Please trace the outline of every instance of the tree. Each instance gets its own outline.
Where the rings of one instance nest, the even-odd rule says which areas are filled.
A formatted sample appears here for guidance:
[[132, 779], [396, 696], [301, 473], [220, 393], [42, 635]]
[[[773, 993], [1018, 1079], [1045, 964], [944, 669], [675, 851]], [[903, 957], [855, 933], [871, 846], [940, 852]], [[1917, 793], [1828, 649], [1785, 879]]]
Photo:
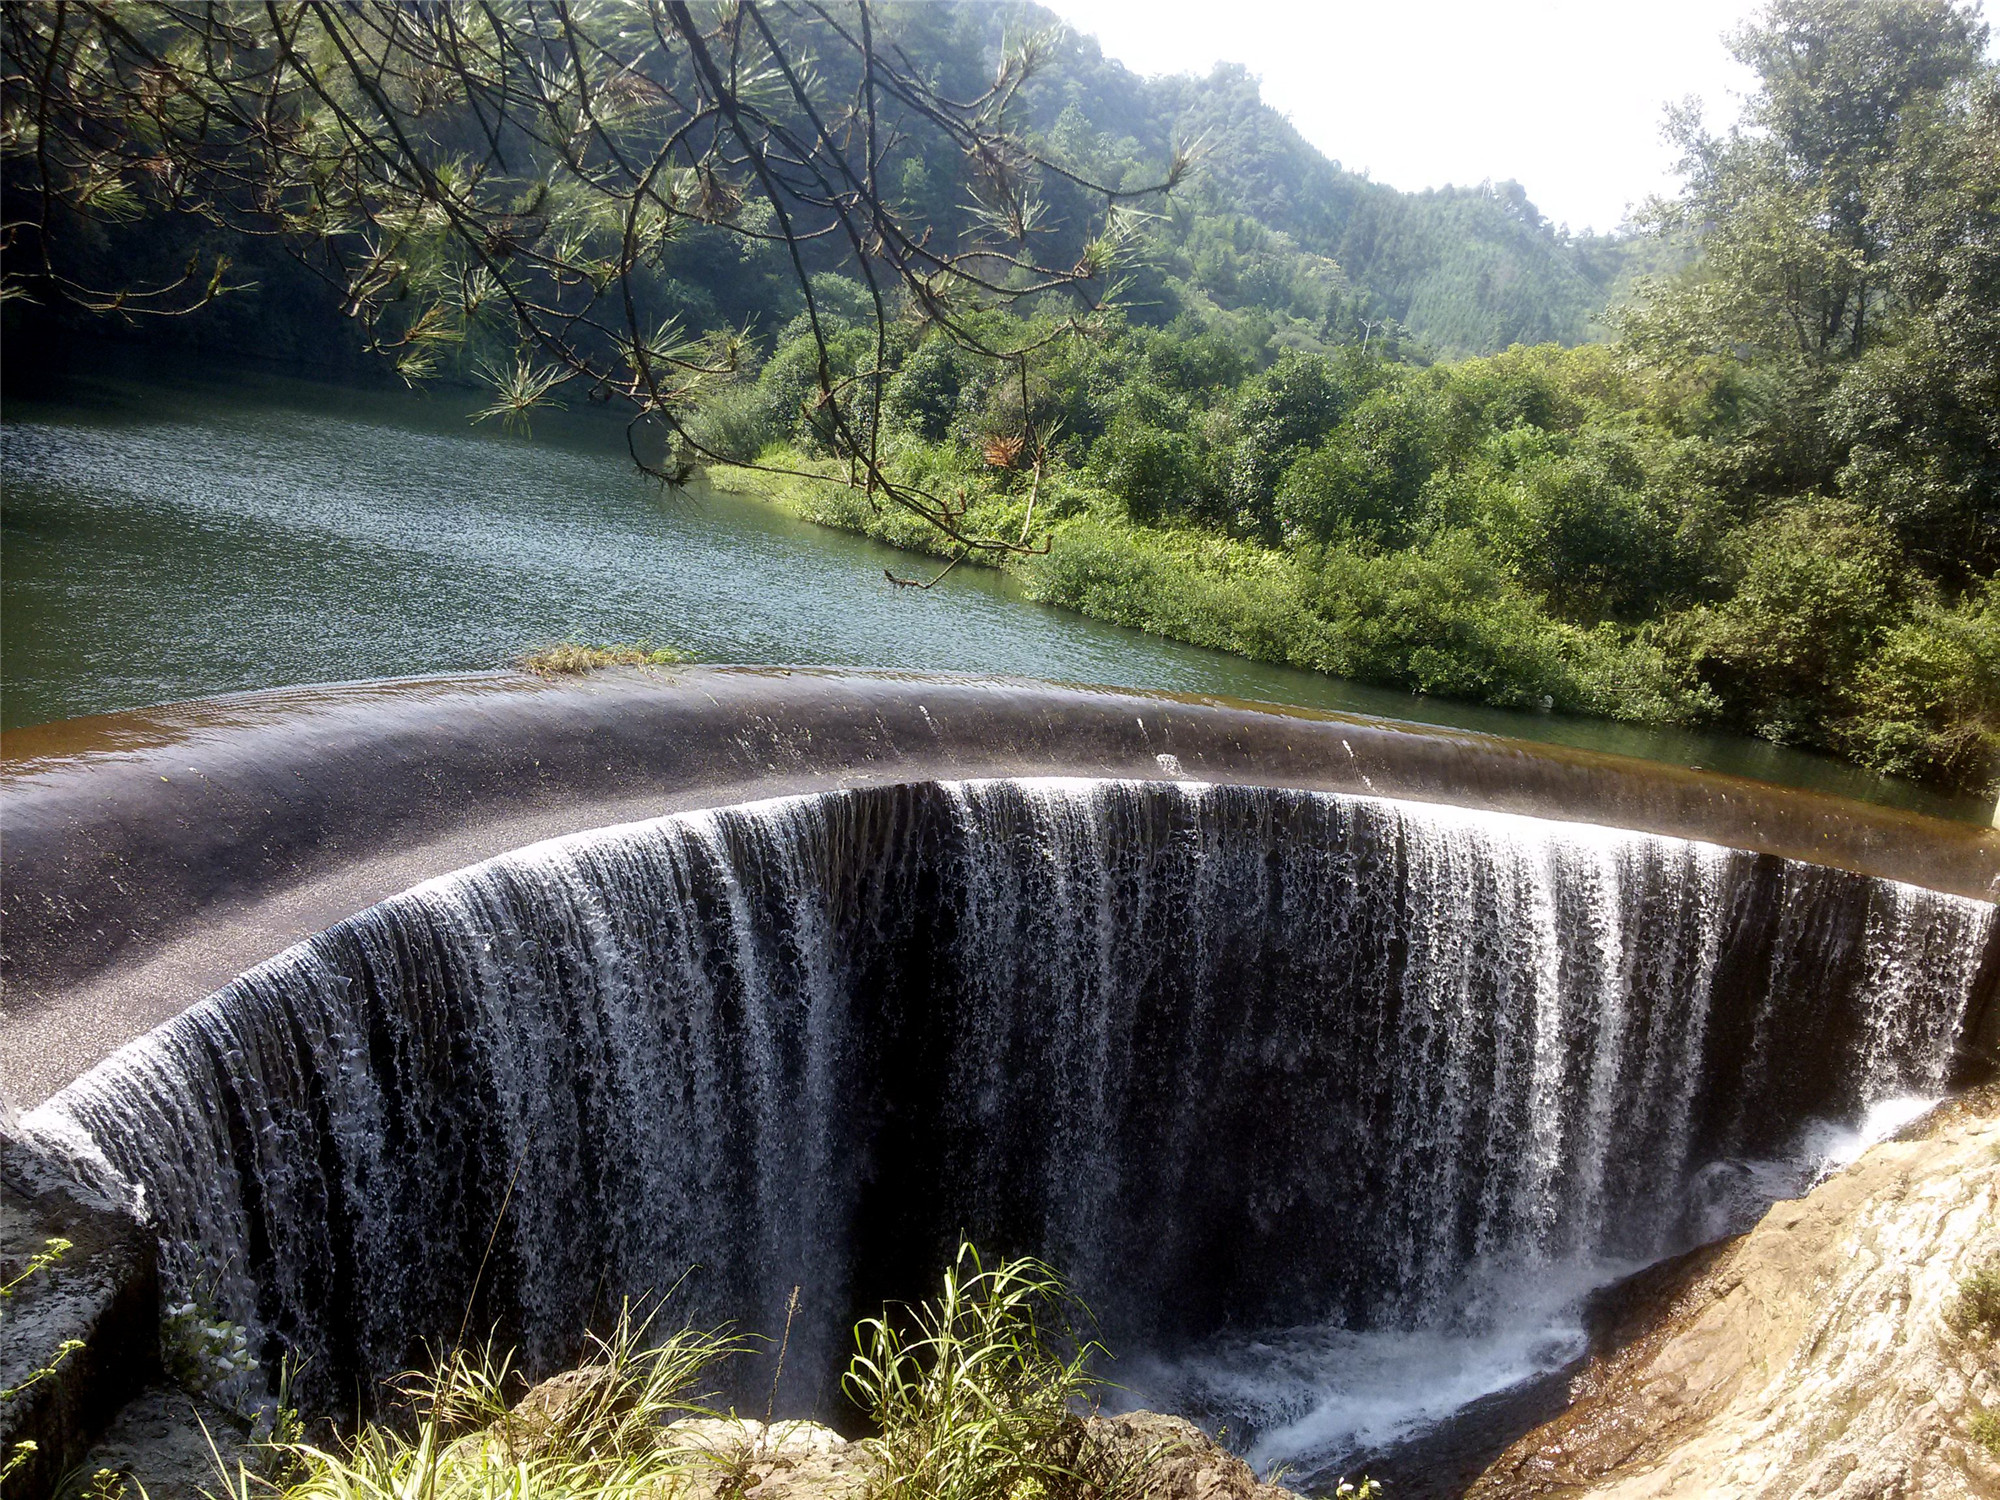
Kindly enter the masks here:
[[1825, 742], [1826, 724], [1838, 714], [1856, 671], [1899, 621], [1906, 603], [1907, 582], [1892, 536], [1854, 506], [1838, 501], [1815, 500], [1783, 507], [1732, 538], [1739, 581], [1732, 595], [1719, 605], [1692, 610], [1667, 622], [1662, 632], [1667, 646], [1722, 703], [1727, 718], [1737, 726], [1778, 741]]
[[1685, 110], [1671, 124], [1684, 149], [1685, 192], [1650, 211], [1654, 226], [1697, 247], [1701, 258], [1675, 279], [1650, 281], [1622, 321], [1630, 346], [1645, 359], [1671, 367], [1721, 358], [1741, 365], [1738, 467], [1749, 485], [1771, 497], [1838, 490], [1886, 522], [1925, 571], [1954, 591], [1975, 585], [2000, 563], [2000, 75], [1984, 52], [1988, 33], [1973, 7], [1948, 0], [1775, 0], [1733, 45], [1760, 78], [1740, 126], [1718, 139]]
[[1238, 413], [1240, 436], [1230, 482], [1233, 498], [1241, 514], [1257, 527], [1269, 530], [1277, 519], [1272, 508], [1279, 480], [1303, 451], [1320, 441], [1355, 404], [1388, 377], [1388, 366], [1350, 349], [1337, 360], [1288, 352], [1246, 393]]
[[1578, 441], [1519, 445], [1529, 451], [1499, 490], [1485, 520], [1496, 550], [1516, 577], [1545, 595], [1558, 613], [1590, 624], [1605, 618], [1636, 620], [1651, 614], [1662, 598], [1685, 592], [1692, 567], [1672, 509], [1650, 494], [1644, 455], [1622, 436], [1592, 431]]
[[1414, 539], [1420, 494], [1435, 465], [1438, 433], [1430, 393], [1406, 383], [1384, 387], [1365, 398], [1317, 447], [1303, 454], [1286, 470], [1274, 496], [1276, 515], [1289, 533], [1319, 541], [1356, 541], [1375, 546], [1400, 547]]
[[1703, 261], [1674, 287], [1652, 286], [1652, 306], [1627, 326], [1644, 339], [1725, 349], [1741, 347], [1821, 362], [1859, 355], [1895, 287], [1890, 259], [1904, 249], [1882, 204], [1887, 177], [1918, 134], [1905, 129], [1912, 115], [1981, 71], [1986, 30], [1972, 9], [1943, 0], [1773, 0], [1759, 20], [1738, 32], [1731, 50], [1760, 77], [1741, 124], [1721, 139], [1707, 134], [1691, 107], [1673, 114], [1669, 129], [1682, 148], [1686, 187], [1679, 199], [1653, 206], [1651, 221], [1665, 232], [1698, 241]]
[[[672, 246], [693, 234], [784, 256], [803, 302], [812, 378], [805, 421], [875, 502], [905, 507], [971, 551], [1015, 551], [1025, 543], [968, 531], [962, 502], [895, 478], [880, 461], [880, 411], [895, 323], [911, 317], [1020, 380], [1038, 351], [1086, 330], [1119, 293], [1126, 204], [1172, 185], [1187, 165], [1178, 155], [1157, 181], [1134, 189], [1097, 186], [1041, 154], [1018, 125], [1017, 95], [1052, 53], [1052, 34], [1019, 36], [985, 84], [954, 92], [908, 58], [898, 28], [926, 25], [921, 10], [883, 15], [867, 0], [442, 0], [421, 5], [285, 0], [254, 6], [174, 0], [54, 0], [0, 12], [0, 157], [4, 157], [5, 293], [129, 316], [184, 316], [232, 289], [228, 255], [201, 256], [153, 278], [93, 279], [90, 241], [104, 227], [159, 216], [281, 242], [337, 287], [345, 311], [412, 382], [436, 375], [446, 354], [483, 348], [493, 416], [516, 422], [566, 392], [619, 403], [632, 415], [635, 459], [663, 436], [665, 456], [642, 461], [675, 482], [711, 451], [695, 414], [742, 367], [742, 336], [690, 333], [670, 314], [661, 271]], [[947, 236], [902, 211], [910, 160], [954, 172], [971, 205], [967, 233]], [[873, 346], [841, 368], [837, 320], [812, 272], [838, 269], [859, 284]], [[1021, 345], [991, 343], [971, 313], [1030, 300], [1068, 307]], [[1075, 252], [1055, 260], [1040, 185], [1057, 179], [1098, 205], [1094, 225], [1065, 227]], [[1032, 454], [1043, 435], [1015, 435]]]

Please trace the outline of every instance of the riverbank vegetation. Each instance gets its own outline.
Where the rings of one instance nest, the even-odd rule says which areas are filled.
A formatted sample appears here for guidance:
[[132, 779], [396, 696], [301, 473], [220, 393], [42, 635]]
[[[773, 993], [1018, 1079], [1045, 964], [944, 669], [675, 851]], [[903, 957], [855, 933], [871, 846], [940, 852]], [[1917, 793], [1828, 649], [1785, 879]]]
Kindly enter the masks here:
[[[1608, 344], [1524, 347], [1448, 364], [1356, 343], [1329, 350], [1282, 348], [1227, 318], [1183, 314], [1163, 329], [1121, 320], [1022, 374], [991, 369], [914, 323], [904, 326], [881, 402], [887, 468], [956, 501], [965, 530], [1021, 539], [1020, 552], [979, 554], [855, 487], [801, 376], [814, 351], [794, 324], [755, 377], [710, 404], [708, 442], [784, 474], [720, 472], [722, 482], [771, 494], [808, 518], [951, 559], [1015, 568], [1036, 599], [1201, 645], [1418, 692], [1652, 722], [1714, 725], [1834, 752], [1886, 773], [1990, 793], [2000, 768], [2000, 83], [1971, 14], [1942, 4], [1861, 5], [1800, 0], [1778, 5], [1736, 45], [1764, 79], [1741, 129], [1720, 139], [1683, 120], [1687, 193], [1653, 210], [1656, 231], [1689, 247], [1689, 269], [1644, 283]], [[983, 326], [994, 344], [1032, 345], [1049, 324], [996, 310]], [[863, 357], [861, 330], [843, 325], [831, 342], [843, 373]]]
[[576, 676], [615, 666], [664, 667], [683, 664], [691, 658], [676, 648], [656, 646], [650, 642], [602, 644], [564, 641], [540, 647], [523, 655], [516, 664], [523, 670], [542, 677]]
[[344, 321], [407, 380], [464, 379], [487, 388], [484, 416], [518, 422], [546, 403], [606, 403], [628, 413], [634, 459], [671, 484], [709, 472], [940, 561], [891, 576], [921, 586], [945, 566], [1005, 566], [1040, 600], [1202, 645], [1421, 693], [1655, 723], [1715, 726], [1824, 750], [1953, 790], [1993, 792], [2000, 763], [2000, 79], [1975, 7], [1950, 0], [1773, 0], [1733, 43], [1760, 83], [1727, 134], [1676, 113], [1685, 189], [1620, 236], [1576, 236], [1543, 221], [1516, 185], [1398, 195], [1314, 154], [1228, 69], [1209, 80], [1137, 80], [1033, 5], [544, 6], [278, 7], [227, 15], [159, 4], [16, 7], [5, 14], [7, 288], [12, 333], [155, 313], [158, 328], [243, 325], [303, 346]]
[[[490, 1346], [451, 1352], [434, 1371], [401, 1381], [398, 1412], [345, 1438], [308, 1441], [295, 1414], [282, 1411], [255, 1467], [245, 1462], [223, 1475], [223, 1492], [240, 1500], [379, 1500], [388, 1496], [424, 1496], [436, 1500], [604, 1500], [632, 1496], [727, 1500], [768, 1483], [778, 1493], [920, 1500], [1132, 1500], [1166, 1491], [1160, 1468], [1188, 1457], [1174, 1445], [1108, 1442], [1088, 1419], [1106, 1388], [1092, 1368], [1104, 1352], [1088, 1335], [1089, 1313], [1048, 1266], [1029, 1258], [988, 1263], [971, 1244], [962, 1245], [936, 1299], [861, 1321], [844, 1382], [871, 1434], [852, 1446], [813, 1424], [740, 1417], [719, 1407], [712, 1388], [753, 1344], [724, 1330], [662, 1329], [628, 1312], [588, 1343], [583, 1365], [531, 1387], [506, 1354]], [[1365, 1481], [1339, 1486], [1340, 1495], [1367, 1500], [1379, 1487]], [[836, 1453], [813, 1477], [799, 1472], [799, 1459]], [[99, 1475], [99, 1492], [117, 1493], [116, 1477]]]

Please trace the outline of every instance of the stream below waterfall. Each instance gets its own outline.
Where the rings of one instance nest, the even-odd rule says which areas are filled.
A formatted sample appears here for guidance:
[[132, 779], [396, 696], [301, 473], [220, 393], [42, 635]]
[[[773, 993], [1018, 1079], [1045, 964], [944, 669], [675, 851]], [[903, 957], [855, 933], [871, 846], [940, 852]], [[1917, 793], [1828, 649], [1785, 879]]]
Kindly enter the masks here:
[[1624, 1271], [1737, 1227], [1942, 1092], [1995, 916], [1991, 904], [1685, 840], [1429, 804], [1259, 788], [1046, 779], [923, 784], [789, 798], [573, 835], [425, 883], [280, 955], [116, 1055], [26, 1117], [30, 1132], [92, 1173], [134, 1184], [162, 1228], [165, 1289], [243, 1327], [265, 1374], [289, 1358], [309, 1404], [343, 1410], [467, 1320], [517, 1347], [531, 1374], [573, 1361], [586, 1323], [679, 1281], [678, 1314], [773, 1333], [802, 1287], [779, 1406], [831, 1415], [854, 1316], [928, 1291], [962, 1232], [993, 1253], [1036, 1252], [1059, 1264], [1096, 1311], [1129, 1399], [1195, 1414], [1268, 1465], [1318, 1486], [1481, 1395], [1558, 1368], [1580, 1349], [1579, 1296]]

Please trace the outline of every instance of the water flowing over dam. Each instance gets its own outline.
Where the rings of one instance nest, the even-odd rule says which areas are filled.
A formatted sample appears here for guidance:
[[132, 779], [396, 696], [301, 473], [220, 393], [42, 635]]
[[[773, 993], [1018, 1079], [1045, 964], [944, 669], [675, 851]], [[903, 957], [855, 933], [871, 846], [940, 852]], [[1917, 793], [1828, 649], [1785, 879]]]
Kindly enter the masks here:
[[[1119, 1351], [1232, 1361], [1261, 1329], [1474, 1337], [1511, 1317], [1501, 1287], [1636, 1264], [1727, 1228], [1732, 1192], [1771, 1195], [1769, 1163], [1806, 1160], [1813, 1130], [1946, 1085], [1995, 921], [1991, 904], [1812, 864], [1654, 834], [1388, 798], [1185, 782], [1015, 778], [888, 785], [769, 800], [570, 835], [425, 882], [279, 955], [107, 1060], [26, 1117], [36, 1138], [137, 1184], [160, 1228], [165, 1289], [246, 1327], [265, 1376], [290, 1357], [309, 1405], [342, 1410], [467, 1327], [518, 1344], [532, 1373], [560, 1367], [621, 1299], [677, 1289], [673, 1314], [776, 1334], [792, 1287], [803, 1288], [781, 1403], [826, 1408], [853, 1314], [925, 1292], [962, 1231], [992, 1251], [1036, 1250], [1066, 1270]], [[1266, 1433], [1306, 1411], [1229, 1391], [1218, 1376], [1202, 1398]]]

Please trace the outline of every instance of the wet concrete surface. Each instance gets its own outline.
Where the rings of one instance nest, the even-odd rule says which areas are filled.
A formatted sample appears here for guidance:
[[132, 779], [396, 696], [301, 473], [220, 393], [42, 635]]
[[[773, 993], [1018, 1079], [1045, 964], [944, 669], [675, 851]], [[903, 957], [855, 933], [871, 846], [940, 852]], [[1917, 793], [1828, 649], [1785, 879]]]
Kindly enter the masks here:
[[0, 739], [0, 1095], [25, 1108], [239, 973], [343, 917], [429, 878], [545, 838], [694, 808], [845, 787], [997, 776], [1182, 778], [1432, 801], [1700, 839], [1990, 899], [2000, 892], [2000, 832], [1819, 794], [1617, 756], [1395, 721], [1186, 697], [998, 679], [820, 669], [708, 668], [620, 670], [554, 681], [510, 673], [274, 690], [35, 727]]

